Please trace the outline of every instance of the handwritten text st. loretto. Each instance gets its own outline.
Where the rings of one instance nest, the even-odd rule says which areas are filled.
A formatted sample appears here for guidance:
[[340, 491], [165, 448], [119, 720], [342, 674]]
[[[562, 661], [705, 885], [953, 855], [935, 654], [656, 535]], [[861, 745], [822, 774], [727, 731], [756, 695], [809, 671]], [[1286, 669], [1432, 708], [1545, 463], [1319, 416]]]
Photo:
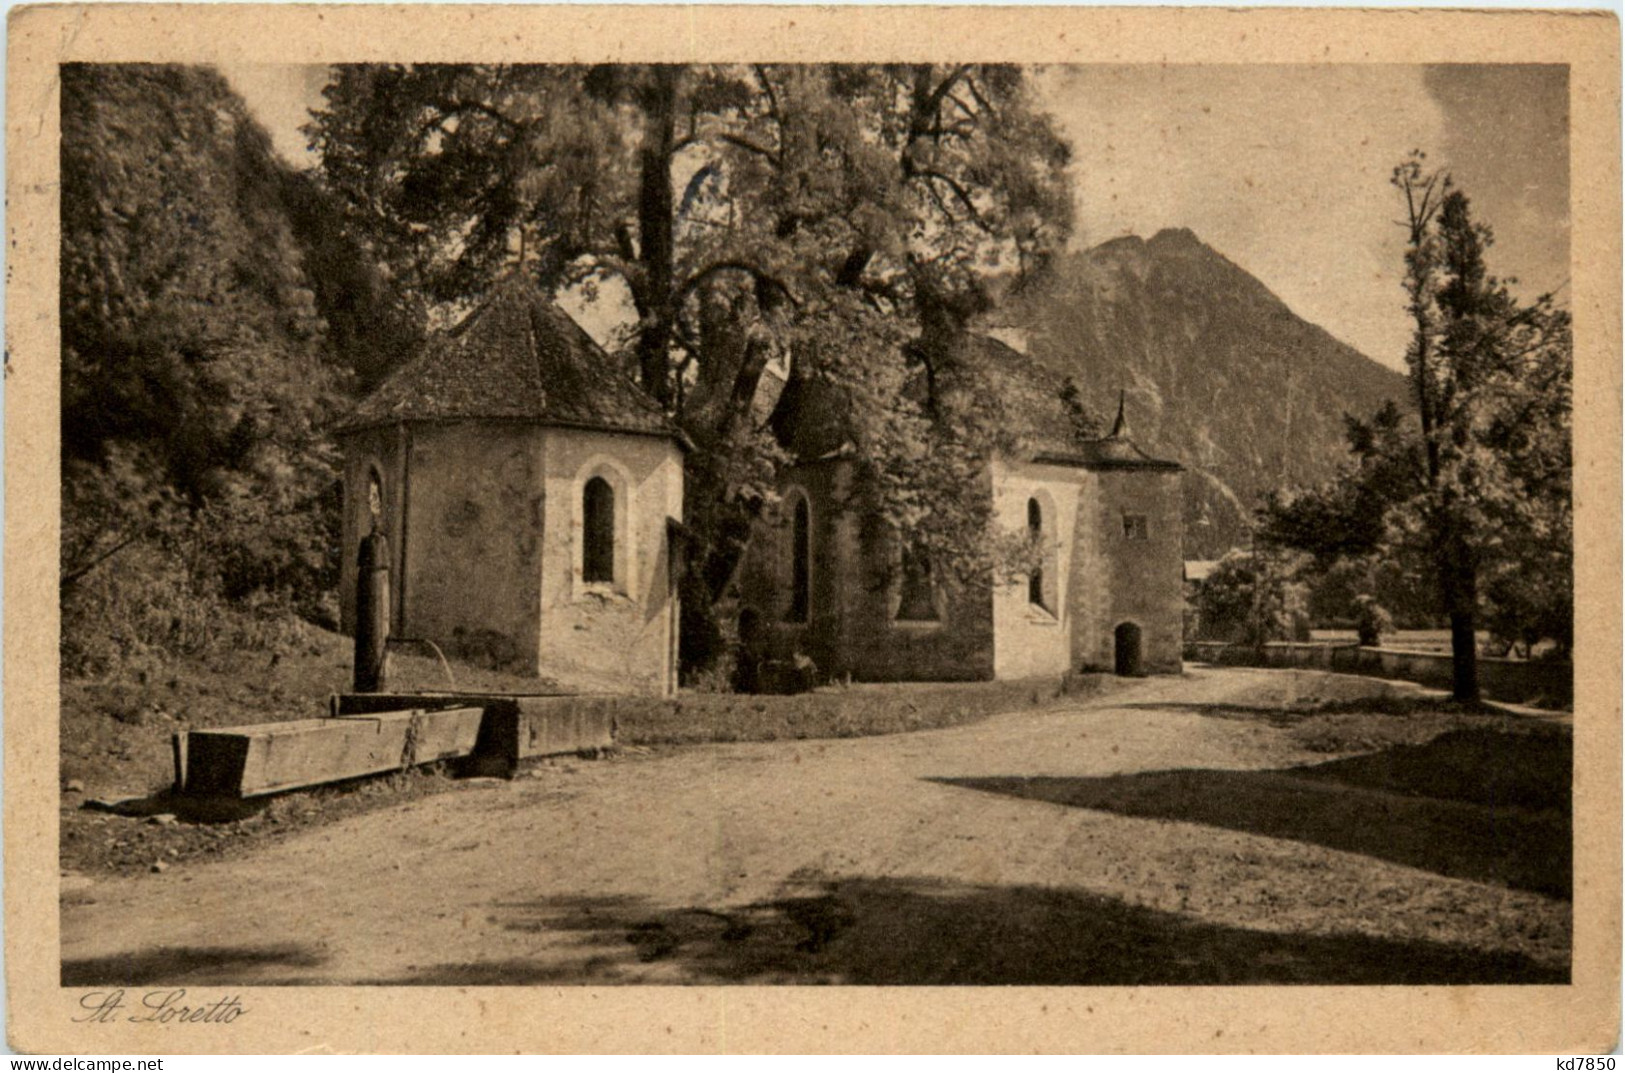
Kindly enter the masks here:
[[124, 989], [91, 992], [81, 996], [80, 1005], [86, 1013], [72, 1019], [74, 1023], [113, 1023], [117, 1022], [171, 1024], [229, 1024], [248, 1011], [235, 995], [206, 1000], [188, 1000], [185, 987], [147, 991], [138, 998], [127, 994]]

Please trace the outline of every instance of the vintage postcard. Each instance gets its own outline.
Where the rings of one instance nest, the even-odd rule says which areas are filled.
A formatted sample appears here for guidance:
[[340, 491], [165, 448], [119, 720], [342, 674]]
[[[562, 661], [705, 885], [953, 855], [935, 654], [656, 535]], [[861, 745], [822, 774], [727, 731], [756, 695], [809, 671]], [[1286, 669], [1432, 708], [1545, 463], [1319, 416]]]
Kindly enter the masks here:
[[38, 5], [11, 14], [7, 92], [5, 939], [10, 1045], [24, 1053], [756, 1051], [1596, 1052], [1616, 1045], [1620, 1010], [1620, 26], [1605, 12], [849, 7]]

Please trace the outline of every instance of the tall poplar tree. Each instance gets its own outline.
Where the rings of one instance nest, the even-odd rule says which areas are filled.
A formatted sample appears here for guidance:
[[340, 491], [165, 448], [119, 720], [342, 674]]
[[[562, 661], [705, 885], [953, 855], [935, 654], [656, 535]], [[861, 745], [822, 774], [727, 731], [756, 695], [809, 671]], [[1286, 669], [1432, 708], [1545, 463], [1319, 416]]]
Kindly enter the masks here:
[[1378, 555], [1417, 562], [1434, 582], [1439, 610], [1450, 622], [1454, 697], [1468, 701], [1479, 697], [1476, 635], [1487, 609], [1498, 631], [1538, 632], [1566, 649], [1572, 637], [1572, 548], [1570, 456], [1572, 341], [1569, 316], [1547, 295], [1522, 303], [1487, 267], [1491, 228], [1473, 218], [1469, 198], [1418, 152], [1394, 170], [1392, 180], [1405, 208], [1407, 313], [1413, 328], [1406, 356], [1415, 419], [1391, 408], [1370, 421], [1350, 421], [1351, 444], [1359, 462], [1339, 480], [1312, 492], [1273, 497], [1263, 517], [1265, 538], [1314, 552], [1323, 561]]

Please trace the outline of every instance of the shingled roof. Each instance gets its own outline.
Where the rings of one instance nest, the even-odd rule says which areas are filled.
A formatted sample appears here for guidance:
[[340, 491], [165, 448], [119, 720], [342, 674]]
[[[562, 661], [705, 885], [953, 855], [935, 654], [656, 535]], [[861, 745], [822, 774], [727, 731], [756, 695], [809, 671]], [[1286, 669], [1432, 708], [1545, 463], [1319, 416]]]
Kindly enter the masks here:
[[418, 355], [389, 376], [339, 424], [340, 432], [405, 422], [485, 418], [532, 421], [538, 424], [681, 437], [656, 401], [616, 367], [616, 363], [575, 321], [530, 281], [516, 274], [498, 283], [487, 300], [454, 327], [431, 337]]
[[[994, 423], [1006, 441], [1003, 448], [1018, 457], [1042, 463], [1100, 469], [1181, 470], [1179, 463], [1153, 458], [1132, 441], [1126, 418], [1126, 399], [1120, 397], [1116, 420], [1108, 436], [1079, 441], [1062, 390], [1066, 380], [996, 338], [970, 333], [958, 340], [957, 371], [940, 376], [938, 406], [947, 411], [971, 407], [983, 408], [982, 420]], [[849, 407], [840, 387], [816, 380], [792, 378], [777, 395], [772, 419], [782, 441], [799, 460], [808, 461], [837, 456], [854, 449]], [[927, 387], [921, 374], [905, 388], [920, 402]]]

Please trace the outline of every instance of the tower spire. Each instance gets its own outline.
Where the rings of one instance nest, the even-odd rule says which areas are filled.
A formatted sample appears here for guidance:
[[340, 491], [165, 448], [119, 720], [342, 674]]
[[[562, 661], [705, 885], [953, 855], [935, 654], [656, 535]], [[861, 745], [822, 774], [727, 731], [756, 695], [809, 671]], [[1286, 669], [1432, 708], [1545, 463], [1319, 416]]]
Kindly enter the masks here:
[[1129, 435], [1128, 423], [1126, 417], [1126, 391], [1120, 389], [1119, 405], [1116, 417], [1108, 438], [1117, 439], [1126, 439]]

